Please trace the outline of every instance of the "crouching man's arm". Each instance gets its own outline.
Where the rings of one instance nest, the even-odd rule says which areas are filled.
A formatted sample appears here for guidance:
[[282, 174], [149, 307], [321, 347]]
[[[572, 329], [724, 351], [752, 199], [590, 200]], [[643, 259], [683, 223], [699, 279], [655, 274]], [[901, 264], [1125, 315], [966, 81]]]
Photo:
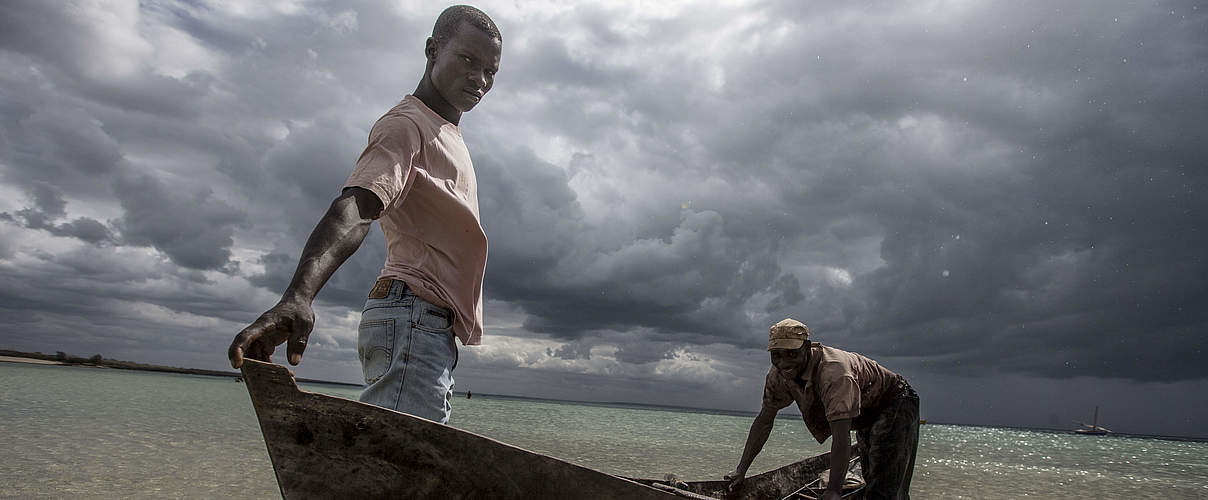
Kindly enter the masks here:
[[821, 500], [828, 500], [840, 498], [841, 489], [845, 481], [849, 463], [851, 445], [850, 440], [851, 419], [841, 419], [830, 422], [831, 437], [830, 466], [829, 480], [826, 492], [822, 495]]
[[726, 480], [730, 481], [730, 490], [738, 486], [743, 480], [750, 465], [766, 443], [774, 424], [776, 410], [763, 407], [751, 426], [741, 459], [736, 469], [725, 476]]

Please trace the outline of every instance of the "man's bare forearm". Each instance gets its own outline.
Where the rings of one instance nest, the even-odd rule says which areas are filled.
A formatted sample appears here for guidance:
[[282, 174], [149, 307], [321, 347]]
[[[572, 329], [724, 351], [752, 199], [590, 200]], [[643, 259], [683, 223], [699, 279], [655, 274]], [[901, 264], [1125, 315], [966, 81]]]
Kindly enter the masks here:
[[840, 493], [847, 474], [850, 455], [850, 419], [845, 419], [830, 422], [832, 443], [830, 455], [830, 469], [828, 490], [833, 492]]
[[339, 266], [359, 248], [382, 205], [376, 195], [362, 188], [349, 188], [333, 201], [327, 212], [316, 225], [304, 247], [292, 280], [278, 303], [237, 334], [228, 349], [228, 356], [234, 369], [242, 365], [244, 357], [269, 363], [276, 347], [288, 341], [287, 352], [290, 363], [296, 365], [300, 362], [314, 324], [313, 301], [318, 292]]
[[366, 209], [358, 206], [359, 196], [350, 188], [334, 200], [326, 213], [318, 223], [306, 242], [291, 282], [283, 294], [282, 301], [302, 301], [308, 304], [312, 302], [322, 287], [338, 268], [359, 248], [369, 231], [375, 213], [365, 214]]
[[737, 469], [745, 474], [751, 464], [755, 458], [761, 451], [769, 437], [774, 424], [775, 414], [766, 412], [766, 410], [761, 410], [761, 412], [752, 423], [744, 449], [743, 454]]

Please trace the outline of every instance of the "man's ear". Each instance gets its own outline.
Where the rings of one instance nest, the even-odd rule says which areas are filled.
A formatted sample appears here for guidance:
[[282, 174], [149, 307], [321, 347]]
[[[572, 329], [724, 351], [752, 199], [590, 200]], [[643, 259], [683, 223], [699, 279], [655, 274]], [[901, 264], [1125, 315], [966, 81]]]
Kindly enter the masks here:
[[425, 49], [424, 51], [426, 59], [430, 61], [434, 61], [436, 56], [437, 48], [437, 41], [432, 37], [428, 37], [425, 44]]

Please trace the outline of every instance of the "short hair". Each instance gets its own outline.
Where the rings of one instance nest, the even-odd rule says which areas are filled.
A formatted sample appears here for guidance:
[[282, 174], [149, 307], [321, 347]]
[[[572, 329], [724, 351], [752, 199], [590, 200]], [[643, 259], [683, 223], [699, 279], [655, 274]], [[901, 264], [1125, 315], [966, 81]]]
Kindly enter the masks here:
[[490, 36], [502, 42], [502, 37], [495, 23], [482, 11], [474, 7], [466, 5], [455, 5], [445, 9], [437, 18], [431, 36], [439, 42], [444, 42], [455, 35], [463, 23], [467, 23], [472, 26], [481, 30]]

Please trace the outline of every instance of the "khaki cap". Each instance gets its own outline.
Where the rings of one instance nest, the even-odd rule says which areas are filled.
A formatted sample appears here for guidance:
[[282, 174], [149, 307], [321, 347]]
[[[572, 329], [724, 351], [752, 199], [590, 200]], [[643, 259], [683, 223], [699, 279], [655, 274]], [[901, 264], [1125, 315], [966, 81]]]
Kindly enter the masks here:
[[777, 349], [799, 349], [809, 338], [809, 331], [807, 326], [796, 320], [789, 318], [777, 323], [770, 328], [770, 332], [768, 350]]

